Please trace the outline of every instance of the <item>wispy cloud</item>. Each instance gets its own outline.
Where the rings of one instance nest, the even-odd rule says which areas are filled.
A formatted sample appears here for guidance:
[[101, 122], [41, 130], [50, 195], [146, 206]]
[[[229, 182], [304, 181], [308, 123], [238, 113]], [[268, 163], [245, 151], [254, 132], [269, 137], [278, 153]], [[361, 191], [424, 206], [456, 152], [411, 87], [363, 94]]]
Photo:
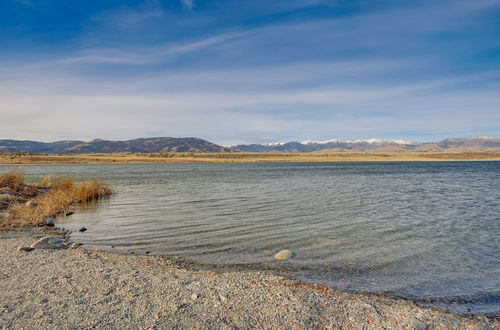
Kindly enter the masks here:
[[[160, 132], [175, 136], [197, 136], [221, 143], [342, 138], [350, 139], [376, 137], [404, 138], [409, 133], [414, 141], [446, 132], [471, 135], [500, 134], [496, 123], [500, 122], [500, 68], [492, 58], [476, 60], [498, 45], [490, 35], [493, 23], [483, 18], [486, 9], [496, 6], [500, 1], [489, 0], [477, 6], [468, 1], [440, 2], [411, 2], [394, 8], [390, 6], [329, 17], [319, 14], [312, 19], [296, 20], [294, 15], [310, 2], [306, 0], [293, 1], [293, 10], [287, 13], [282, 2], [255, 1], [245, 3], [245, 10], [239, 9], [237, 2], [216, 3], [207, 18], [200, 6], [194, 14], [175, 6], [175, 14], [162, 7], [160, 2], [148, 1], [137, 7], [118, 7], [95, 14], [84, 34], [71, 49], [44, 56], [22, 54], [0, 60], [0, 130], [5, 137], [43, 139], [66, 138], [90, 139], [96, 137], [122, 139]], [[236, 18], [251, 6], [258, 6], [259, 13], [270, 6], [266, 16]], [[311, 6], [303, 10], [310, 12], [334, 9]], [[193, 2], [183, 2], [186, 9], [193, 9]], [[274, 16], [285, 16], [284, 21], [274, 21]], [[232, 22], [227, 26], [220, 23], [225, 18]], [[393, 136], [395, 127], [403, 136]]]
[[120, 64], [153, 65], [162, 61], [166, 61], [172, 56], [178, 56], [203, 49], [209, 47], [244, 36], [244, 32], [234, 33], [226, 33], [199, 40], [183, 42], [175, 42], [149, 47], [142, 47], [141, 49], [127, 48], [107, 48], [87, 49], [78, 54], [60, 59], [61, 62], [71, 63]]
[[194, 1], [192, 0], [180, 0], [182, 4], [184, 7], [185, 8], [190, 11], [193, 9], [194, 5]]
[[15, 0], [15, 2], [25, 5], [32, 6], [34, 5], [32, 1], [30, 0]]

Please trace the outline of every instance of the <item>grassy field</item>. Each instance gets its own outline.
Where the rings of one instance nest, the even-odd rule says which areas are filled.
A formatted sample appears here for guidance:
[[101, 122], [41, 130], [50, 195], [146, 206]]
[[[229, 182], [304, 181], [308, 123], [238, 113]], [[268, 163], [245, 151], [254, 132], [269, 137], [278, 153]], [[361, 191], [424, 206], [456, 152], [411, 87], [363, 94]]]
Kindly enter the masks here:
[[198, 153], [134, 154], [65, 154], [61, 155], [45, 154], [13, 153], [0, 153], [0, 165], [43, 164], [116, 164], [139, 163], [228, 163], [251, 162], [349, 162], [372, 161], [469, 161], [500, 160], [500, 153], [477, 152], [457, 153], [361, 153], [340, 152], [342, 153]]

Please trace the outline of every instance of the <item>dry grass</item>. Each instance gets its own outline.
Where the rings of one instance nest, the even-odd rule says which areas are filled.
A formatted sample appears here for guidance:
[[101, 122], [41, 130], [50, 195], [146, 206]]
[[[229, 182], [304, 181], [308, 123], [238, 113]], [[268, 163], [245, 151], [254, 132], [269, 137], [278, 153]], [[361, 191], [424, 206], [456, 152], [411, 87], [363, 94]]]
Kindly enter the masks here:
[[[74, 208], [77, 204], [101, 199], [112, 194], [112, 190], [107, 184], [98, 179], [85, 180], [77, 183], [70, 177], [64, 177], [48, 176], [42, 179], [38, 185], [28, 185], [24, 183], [24, 173], [18, 170], [14, 170], [0, 177], [0, 191], [7, 192], [0, 195], [0, 210], [8, 214], [8, 218], [0, 219], [0, 228], [24, 226], [32, 226], [42, 224], [45, 217], [53, 217], [66, 212]], [[6, 201], [2, 204], [2, 198]]]
[[16, 191], [24, 185], [24, 176], [25, 178], [24, 172], [18, 169], [15, 169], [1, 176], [0, 177], [0, 188], [14, 190], [12, 191]]

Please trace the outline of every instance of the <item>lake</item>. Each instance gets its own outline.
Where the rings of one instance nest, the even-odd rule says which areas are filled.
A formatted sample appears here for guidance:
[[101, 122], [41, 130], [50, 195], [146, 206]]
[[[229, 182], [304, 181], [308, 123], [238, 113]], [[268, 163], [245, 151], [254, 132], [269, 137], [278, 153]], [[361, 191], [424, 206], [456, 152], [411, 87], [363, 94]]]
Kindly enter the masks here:
[[[500, 162], [391, 162], [387, 163], [271, 163], [215, 164], [53, 165], [24, 166], [30, 180], [35, 180], [47, 174], [73, 175], [78, 178], [99, 176], [111, 184], [117, 193], [111, 200], [86, 206], [70, 217], [58, 220], [58, 225], [76, 231], [82, 226], [89, 228], [85, 233], [72, 233], [73, 239], [91, 248], [137, 254], [147, 253], [170, 256], [180, 256], [203, 267], [226, 265], [228, 269], [251, 270], [265, 269], [284, 274], [300, 280], [322, 284], [338, 289], [406, 297], [423, 304], [461, 313], [488, 313], [500, 315]], [[275, 261], [272, 256], [281, 249], [293, 250], [294, 257], [286, 261]], [[0, 174], [13, 167], [1, 166]]]

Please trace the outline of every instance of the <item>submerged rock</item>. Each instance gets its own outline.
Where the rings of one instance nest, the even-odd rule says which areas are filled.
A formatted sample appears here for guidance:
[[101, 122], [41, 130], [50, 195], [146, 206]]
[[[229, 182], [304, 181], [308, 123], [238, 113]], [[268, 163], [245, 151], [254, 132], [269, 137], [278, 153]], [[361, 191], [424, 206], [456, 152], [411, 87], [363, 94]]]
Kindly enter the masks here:
[[81, 227], [79, 230], [79, 232], [84, 232], [88, 229], [85, 227]]
[[292, 256], [292, 252], [289, 250], [282, 250], [275, 254], [274, 258], [277, 260], [284, 260], [288, 259]]
[[44, 237], [40, 239], [31, 245], [31, 248], [36, 249], [34, 248], [43, 249], [56, 249], [61, 248], [65, 245], [62, 244], [64, 243], [60, 238], [56, 237], [48, 236], [49, 237]]

